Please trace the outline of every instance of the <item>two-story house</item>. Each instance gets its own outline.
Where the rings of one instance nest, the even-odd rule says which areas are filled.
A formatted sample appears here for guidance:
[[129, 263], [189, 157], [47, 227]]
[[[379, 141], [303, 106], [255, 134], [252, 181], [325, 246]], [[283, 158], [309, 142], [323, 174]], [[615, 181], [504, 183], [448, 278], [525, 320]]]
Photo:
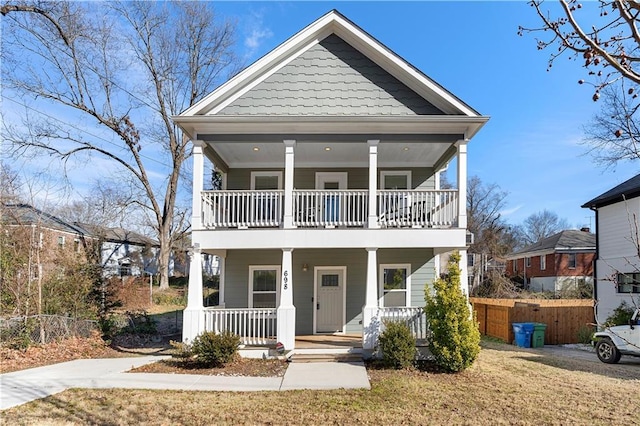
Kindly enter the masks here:
[[640, 174], [628, 180], [585, 203], [582, 207], [591, 209], [595, 212], [597, 240], [597, 252], [595, 266], [594, 298], [596, 299], [596, 316], [599, 324], [603, 324], [612, 313], [623, 301], [630, 305], [635, 297], [635, 303], [640, 303], [640, 242], [639, 238], [640, 194]]
[[507, 256], [507, 263], [505, 271], [506, 276], [522, 278], [527, 289], [536, 292], [549, 292], [558, 293], [578, 290], [581, 285], [591, 286], [593, 282], [593, 267], [596, 249], [596, 237], [587, 227], [580, 230], [565, 230], [543, 239], [516, 252]]
[[[327, 334], [362, 334], [364, 350], [374, 348], [382, 319], [417, 316], [424, 305], [424, 286], [433, 281], [440, 254], [460, 250], [463, 288], [467, 292], [466, 263], [466, 217], [467, 143], [488, 120], [335, 10], [330, 12], [300, 31], [174, 119], [193, 142], [193, 198], [192, 241], [194, 254], [205, 252], [220, 256], [220, 306], [204, 309], [202, 301], [201, 256], [192, 256], [187, 307], [184, 312], [183, 339], [189, 340], [205, 330], [229, 329], [241, 335], [245, 343], [281, 342], [287, 350], [294, 348], [296, 335]], [[457, 189], [439, 189], [439, 172], [455, 159], [457, 164]], [[222, 190], [203, 191], [206, 161], [222, 174]]]

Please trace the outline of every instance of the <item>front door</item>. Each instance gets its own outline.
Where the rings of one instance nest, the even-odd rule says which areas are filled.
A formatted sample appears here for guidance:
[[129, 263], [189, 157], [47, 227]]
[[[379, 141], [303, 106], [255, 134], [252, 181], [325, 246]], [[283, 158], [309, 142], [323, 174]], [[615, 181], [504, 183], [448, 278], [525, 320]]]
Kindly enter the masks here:
[[314, 329], [315, 333], [331, 333], [344, 331], [345, 311], [346, 267], [315, 267], [315, 325]]

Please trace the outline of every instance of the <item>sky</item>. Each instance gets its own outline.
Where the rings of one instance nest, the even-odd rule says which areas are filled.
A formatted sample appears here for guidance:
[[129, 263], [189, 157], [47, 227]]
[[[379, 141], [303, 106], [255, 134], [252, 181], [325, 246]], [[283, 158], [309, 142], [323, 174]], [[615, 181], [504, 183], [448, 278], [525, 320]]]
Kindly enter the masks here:
[[[487, 184], [495, 183], [507, 193], [503, 218], [515, 226], [532, 214], [547, 209], [566, 219], [572, 227], [595, 226], [593, 213], [581, 205], [638, 173], [639, 165], [627, 163], [608, 170], [596, 165], [581, 142], [584, 136], [583, 128], [600, 107], [591, 100], [592, 88], [577, 83], [586, 73], [579, 63], [562, 57], [548, 73], [547, 66], [550, 51], [537, 51], [534, 35], [517, 36], [518, 26], [535, 27], [540, 24], [534, 11], [525, 1], [463, 2], [459, 1], [367, 2], [363, 1], [343, 2], [269, 1], [253, 2], [221, 1], [213, 5], [220, 18], [228, 18], [236, 22], [237, 54], [249, 65], [330, 10], [336, 9], [379, 41], [482, 114], [490, 117], [489, 121], [471, 141], [468, 148], [468, 175], [477, 176]], [[75, 169], [68, 171], [79, 193], [88, 189], [86, 159], [80, 159]], [[39, 157], [36, 164], [43, 169], [52, 159]], [[5, 100], [3, 109], [12, 109], [17, 105]], [[109, 168], [108, 164], [98, 167], [93, 163], [92, 171]], [[183, 187], [184, 197], [189, 198], [190, 188]], [[586, 2], [587, 8], [596, 2]]]
[[599, 109], [599, 104], [590, 100], [593, 93], [589, 86], [576, 84], [578, 80], [585, 77], [585, 72], [578, 62], [562, 58], [547, 72], [548, 51], [537, 51], [534, 35], [517, 36], [518, 26], [539, 27], [539, 18], [525, 1], [421, 2], [230, 2], [216, 3], [217, 12], [238, 21], [238, 50], [249, 64], [330, 10], [336, 9], [393, 51], [481, 113], [492, 118], [469, 143], [468, 173], [479, 177], [484, 183], [495, 183], [508, 193], [503, 216], [510, 224], [519, 224], [531, 214], [547, 209], [566, 219], [572, 227], [595, 226], [593, 212], [579, 206], [637, 174], [640, 167], [635, 164], [620, 164], [613, 170], [606, 170], [594, 163], [583, 143], [584, 127]]

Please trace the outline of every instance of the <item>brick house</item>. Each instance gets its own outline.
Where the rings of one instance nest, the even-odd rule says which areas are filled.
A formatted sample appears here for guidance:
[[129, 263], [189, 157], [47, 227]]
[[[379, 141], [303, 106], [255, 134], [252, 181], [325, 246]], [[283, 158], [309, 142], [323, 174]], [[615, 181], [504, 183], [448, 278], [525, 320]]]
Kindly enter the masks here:
[[523, 279], [526, 288], [532, 291], [541, 292], [547, 291], [556, 292], [571, 290], [577, 290], [580, 284], [593, 285], [593, 264], [596, 252], [596, 238], [594, 234], [590, 233], [588, 227], [581, 230], [566, 230], [541, 240], [518, 251], [506, 257], [507, 261], [505, 273], [511, 278], [519, 277]]

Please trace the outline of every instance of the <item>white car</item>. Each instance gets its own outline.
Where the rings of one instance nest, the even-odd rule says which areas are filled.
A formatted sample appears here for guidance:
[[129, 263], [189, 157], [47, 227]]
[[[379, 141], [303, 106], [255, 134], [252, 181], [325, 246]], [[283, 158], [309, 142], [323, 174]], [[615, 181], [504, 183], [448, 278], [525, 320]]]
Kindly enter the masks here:
[[594, 334], [596, 341], [596, 352], [598, 357], [602, 362], [612, 364], [617, 363], [620, 359], [622, 355], [627, 355], [640, 357], [640, 308], [637, 308], [630, 321], [629, 325], [614, 326], [606, 328], [605, 330]]

